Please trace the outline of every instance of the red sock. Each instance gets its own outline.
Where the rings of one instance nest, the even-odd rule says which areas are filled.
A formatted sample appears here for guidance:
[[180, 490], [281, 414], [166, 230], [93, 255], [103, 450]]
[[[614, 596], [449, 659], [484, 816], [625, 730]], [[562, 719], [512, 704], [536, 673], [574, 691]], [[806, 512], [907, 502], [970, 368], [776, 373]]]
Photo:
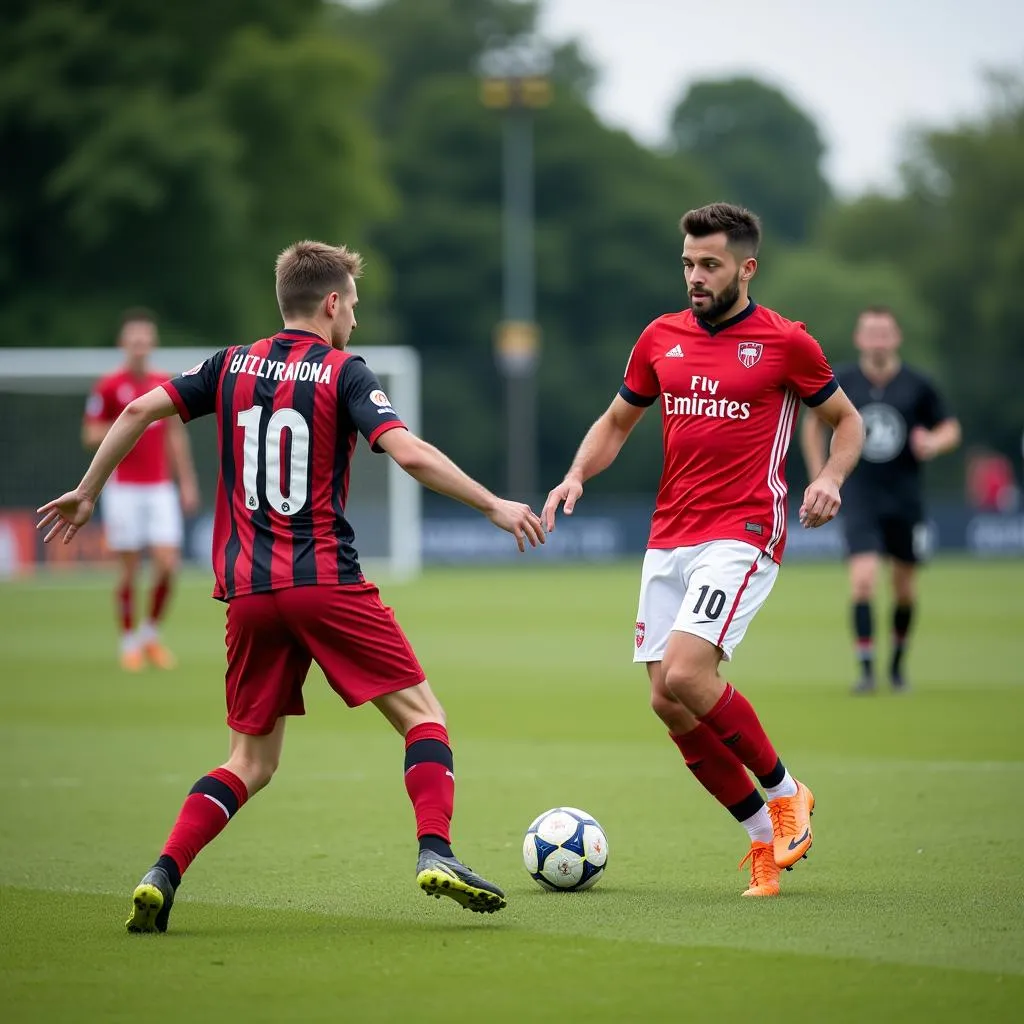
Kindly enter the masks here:
[[162, 574], [156, 581], [151, 596], [149, 621], [155, 624], [159, 621], [164, 611], [171, 590], [172, 578], [170, 574]]
[[428, 835], [439, 837], [446, 844], [451, 844], [450, 824], [453, 813], [455, 781], [453, 771], [453, 758], [448, 735], [444, 725], [437, 723], [425, 723], [412, 728], [406, 736], [405, 785], [415, 812], [418, 838]]
[[725, 692], [710, 712], [700, 718], [759, 780], [773, 778], [780, 764], [778, 756], [766, 734], [752, 706], [743, 695], [727, 682]]
[[744, 766], [736, 756], [715, 734], [706, 724], [699, 723], [696, 728], [684, 734], [670, 736], [683, 755], [687, 766], [700, 784], [739, 821], [745, 821], [758, 811], [763, 802]]
[[217, 768], [196, 782], [185, 801], [162, 852], [165, 857], [170, 857], [177, 866], [180, 878], [203, 847], [214, 839], [248, 798], [248, 792], [242, 780], [226, 768]]
[[133, 628], [133, 607], [134, 601], [133, 586], [131, 582], [125, 582], [116, 590], [116, 599], [117, 611], [123, 633], [130, 633]]

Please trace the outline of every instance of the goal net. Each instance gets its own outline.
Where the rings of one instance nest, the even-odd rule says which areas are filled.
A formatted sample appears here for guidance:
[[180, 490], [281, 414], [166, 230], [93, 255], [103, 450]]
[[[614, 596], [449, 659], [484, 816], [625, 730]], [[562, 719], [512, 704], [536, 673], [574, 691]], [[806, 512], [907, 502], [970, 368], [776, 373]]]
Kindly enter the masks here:
[[[35, 507], [78, 482], [91, 456], [81, 444], [81, 427], [86, 399], [95, 381], [122, 363], [120, 350], [113, 348], [40, 348], [0, 349], [0, 433], [3, 455], [0, 464], [0, 577], [33, 571], [39, 564], [95, 564], [109, 559], [99, 525], [82, 532], [72, 546], [41, 546], [33, 530]], [[400, 579], [417, 575], [421, 564], [421, 497], [419, 485], [386, 456], [372, 454], [361, 440], [352, 463], [350, 492], [346, 515], [355, 530], [357, 550], [368, 574], [383, 573]], [[187, 524], [184, 556], [190, 561], [209, 566], [213, 506], [218, 468], [215, 418], [205, 417], [187, 425], [202, 495], [203, 510]], [[412, 432], [420, 430], [420, 366], [418, 353], [410, 347], [382, 346], [351, 350], [363, 356]], [[201, 362], [214, 350], [201, 348], [157, 348], [150, 364], [173, 375]]]

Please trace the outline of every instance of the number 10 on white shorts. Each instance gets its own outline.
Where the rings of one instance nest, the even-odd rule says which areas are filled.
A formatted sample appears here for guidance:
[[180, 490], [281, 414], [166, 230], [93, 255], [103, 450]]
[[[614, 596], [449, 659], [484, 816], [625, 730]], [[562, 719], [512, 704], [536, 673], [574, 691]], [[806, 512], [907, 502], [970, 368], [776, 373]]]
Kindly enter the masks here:
[[663, 659], [671, 631], [693, 633], [722, 649], [725, 660], [729, 659], [770, 592], [778, 575], [778, 565], [755, 546], [740, 541], [725, 540], [671, 549], [649, 549], [643, 563], [635, 639], [634, 662], [657, 662]]

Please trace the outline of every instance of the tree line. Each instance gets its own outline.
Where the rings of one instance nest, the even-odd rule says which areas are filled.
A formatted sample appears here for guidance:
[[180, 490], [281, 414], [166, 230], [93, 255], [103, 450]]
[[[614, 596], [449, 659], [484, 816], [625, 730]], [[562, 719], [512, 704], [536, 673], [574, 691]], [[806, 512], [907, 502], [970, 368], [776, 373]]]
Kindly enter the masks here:
[[[424, 356], [424, 433], [490, 485], [503, 483], [502, 385], [493, 354], [493, 331], [501, 315], [501, 115], [480, 103], [478, 67], [486, 52], [536, 32], [539, 3], [514, 0], [386, 0], [366, 8], [315, 0], [185, 0], [159, 5], [142, 0], [65, 0], [59, 5], [7, 0], [0, 22], [0, 345], [101, 345], [110, 343], [120, 309], [143, 302], [159, 312], [164, 344], [226, 345], [264, 335], [278, 324], [271, 272], [275, 253], [299, 236], [347, 242], [366, 254], [358, 344], [413, 344]], [[571, 43], [550, 50], [553, 102], [535, 113], [537, 306], [544, 347], [539, 371], [541, 480], [558, 479], [583, 431], [614, 395], [631, 343], [651, 318], [684, 305], [677, 220], [687, 208], [720, 198], [747, 204], [761, 215], [767, 232], [754, 297], [809, 326], [836, 362], [851, 358], [850, 335], [857, 309], [876, 302], [893, 306], [903, 323], [908, 354], [937, 377], [964, 423], [967, 438], [1016, 455], [1024, 422], [1024, 316], [1014, 294], [1024, 263], [1024, 84], [1015, 73], [992, 76], [990, 108], [973, 122], [918, 132], [894, 194], [837, 199], [820, 169], [824, 148], [815, 122], [779, 90], [748, 77], [696, 83], [678, 99], [664, 148], [650, 149], [598, 121], [589, 101], [598, 73]], [[661, 465], [655, 416], [646, 417], [636, 442], [600, 485], [608, 491], [649, 490]]]

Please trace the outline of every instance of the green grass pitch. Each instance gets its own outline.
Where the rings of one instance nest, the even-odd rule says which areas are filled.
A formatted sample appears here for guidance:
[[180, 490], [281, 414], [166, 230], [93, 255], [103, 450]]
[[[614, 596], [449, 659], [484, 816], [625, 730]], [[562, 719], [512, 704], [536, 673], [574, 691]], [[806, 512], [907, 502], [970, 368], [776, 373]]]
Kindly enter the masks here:
[[[743, 901], [745, 835], [692, 780], [647, 706], [644, 672], [630, 663], [638, 566], [429, 572], [417, 583], [384, 587], [448, 711], [459, 776], [454, 845], [465, 861], [507, 887], [509, 908], [486, 918], [425, 897], [414, 885], [413, 817], [402, 784], [402, 745], [371, 706], [351, 713], [332, 697], [315, 669], [306, 685], [308, 717], [290, 722], [281, 772], [189, 870], [165, 936], [129, 936], [122, 930], [133, 886], [155, 857], [191, 782], [224, 759], [222, 613], [203, 577], [191, 576], [177, 594], [166, 633], [181, 662], [174, 673], [125, 676], [115, 667], [110, 582], [103, 576], [0, 585], [0, 1021], [79, 1021], [873, 1021], [1014, 1020], [1024, 993], [1024, 564], [944, 561], [926, 570], [910, 665], [913, 694], [852, 699], [845, 584], [841, 565], [788, 565], [727, 674], [754, 702], [784, 759], [817, 793], [816, 843], [774, 901]], [[608, 832], [611, 856], [605, 879], [588, 894], [546, 894], [523, 872], [522, 832], [537, 813], [560, 803], [594, 813]]]

